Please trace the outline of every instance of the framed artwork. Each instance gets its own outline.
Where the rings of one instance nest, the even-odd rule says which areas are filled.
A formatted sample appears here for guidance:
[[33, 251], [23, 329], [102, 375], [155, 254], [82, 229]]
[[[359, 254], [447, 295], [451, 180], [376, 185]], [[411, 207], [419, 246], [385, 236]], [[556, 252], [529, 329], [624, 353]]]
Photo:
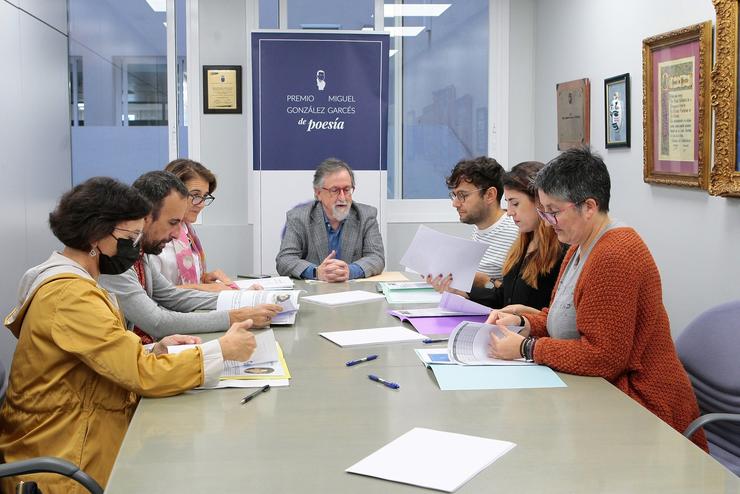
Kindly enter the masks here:
[[715, 67], [712, 76], [712, 103], [714, 107], [715, 123], [714, 136], [714, 164], [710, 177], [709, 191], [712, 195], [740, 197], [740, 167], [738, 147], [739, 141], [738, 134], [738, 0], [714, 0], [716, 15], [716, 39], [715, 43], [716, 57]]
[[585, 78], [556, 84], [557, 105], [558, 150], [562, 151], [570, 148], [590, 145], [590, 84], [589, 79]]
[[648, 38], [643, 41], [643, 80], [644, 182], [651, 183], [703, 188], [708, 188], [711, 133], [709, 80], [712, 51], [712, 25], [711, 20], [698, 24]]
[[242, 67], [237, 65], [203, 65], [203, 114], [242, 114]]
[[604, 80], [605, 122], [605, 148], [630, 147], [630, 81], [629, 72], [613, 77]]

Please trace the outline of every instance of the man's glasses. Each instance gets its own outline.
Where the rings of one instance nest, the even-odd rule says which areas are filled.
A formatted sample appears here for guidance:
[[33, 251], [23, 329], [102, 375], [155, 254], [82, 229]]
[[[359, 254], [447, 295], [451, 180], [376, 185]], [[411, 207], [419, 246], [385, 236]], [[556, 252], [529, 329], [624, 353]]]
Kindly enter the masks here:
[[209, 193], [205, 195], [196, 194], [192, 193], [189, 193], [188, 196], [190, 199], [192, 205], [198, 205], [203, 204], [206, 206], [210, 205], [215, 199], [215, 197]]
[[[114, 227], [114, 231], [116, 230], [125, 232], [136, 236], [133, 238], [129, 237], [130, 240], [133, 240], [133, 244], [134, 246], [138, 246], [143, 236], [143, 231], [139, 231], [129, 230], [117, 227]], [[114, 236], [114, 238], [118, 239], [119, 238]]]
[[545, 221], [554, 226], [558, 226], [558, 221], [557, 217], [564, 211], [572, 207], [576, 207], [586, 201], [581, 201], [576, 203], [572, 203], [558, 211], [553, 211], [549, 212], [536, 208], [536, 210], [541, 219]]
[[351, 187], [346, 187], [342, 188], [338, 187], [332, 187], [330, 188], [320, 187], [324, 190], [330, 193], [332, 197], [338, 197], [342, 192], [346, 196], [351, 196], [355, 189], [354, 185]]
[[474, 192], [488, 189], [488, 187], [482, 187], [484, 188], [479, 188], [472, 191], [460, 191], [456, 192], [452, 191], [449, 192], [449, 196], [452, 201], [458, 200], [460, 203], [464, 203], [467, 198]]

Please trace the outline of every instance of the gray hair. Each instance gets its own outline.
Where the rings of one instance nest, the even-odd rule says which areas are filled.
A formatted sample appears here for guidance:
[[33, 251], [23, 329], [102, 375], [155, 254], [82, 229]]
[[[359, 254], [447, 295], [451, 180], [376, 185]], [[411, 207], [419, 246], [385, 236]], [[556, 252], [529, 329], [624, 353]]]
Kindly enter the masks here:
[[592, 197], [598, 204], [599, 212], [609, 212], [610, 188], [610, 178], [608, 170], [601, 157], [588, 147], [568, 149], [552, 160], [538, 172], [534, 184], [536, 188], [549, 195], [562, 200], [579, 204]]
[[349, 173], [353, 188], [355, 185], [355, 180], [353, 171], [348, 164], [341, 160], [333, 157], [325, 160], [317, 167], [314, 174], [313, 183], [314, 188], [322, 188], [325, 176], [344, 170], [345, 170]]

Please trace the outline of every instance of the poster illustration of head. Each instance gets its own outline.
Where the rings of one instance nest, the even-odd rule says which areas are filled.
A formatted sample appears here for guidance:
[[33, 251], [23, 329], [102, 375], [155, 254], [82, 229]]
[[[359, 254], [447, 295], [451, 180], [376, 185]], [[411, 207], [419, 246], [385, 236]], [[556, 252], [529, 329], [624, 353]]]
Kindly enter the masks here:
[[387, 34], [363, 33], [330, 33], [254, 32], [252, 36], [254, 170], [311, 170], [328, 157], [338, 157], [357, 170], [386, 170], [387, 150], [388, 79], [389, 38]]

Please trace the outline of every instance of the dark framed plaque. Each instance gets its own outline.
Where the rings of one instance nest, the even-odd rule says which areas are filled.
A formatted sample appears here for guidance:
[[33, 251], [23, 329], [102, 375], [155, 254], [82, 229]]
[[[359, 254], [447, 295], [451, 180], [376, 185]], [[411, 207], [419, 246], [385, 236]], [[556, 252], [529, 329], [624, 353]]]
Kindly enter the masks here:
[[631, 124], [630, 105], [630, 80], [629, 73], [605, 79], [604, 84], [605, 110], [605, 148], [630, 147], [630, 128]]
[[242, 67], [238, 65], [203, 65], [203, 114], [242, 114]]

